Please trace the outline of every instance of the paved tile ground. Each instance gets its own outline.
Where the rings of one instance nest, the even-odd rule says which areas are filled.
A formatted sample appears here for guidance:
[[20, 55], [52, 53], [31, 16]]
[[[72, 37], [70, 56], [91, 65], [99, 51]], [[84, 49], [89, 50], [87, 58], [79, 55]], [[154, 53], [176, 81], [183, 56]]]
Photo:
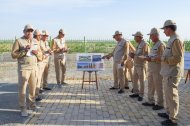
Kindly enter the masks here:
[[[68, 58], [67, 75], [66, 73], [68, 85], [61, 89], [54, 85], [55, 81], [55, 76], [54, 65], [52, 62], [49, 73], [49, 78], [48, 82], [54, 86], [53, 90], [48, 92], [43, 96], [45, 97], [38, 105], [42, 107], [38, 112], [32, 113], [29, 118], [22, 118], [19, 116], [18, 105], [17, 98], [18, 100], [17, 79], [17, 66], [16, 62], [10, 62], [8, 61], [0, 62], [0, 125], [2, 124], [15, 126], [16, 125], [20, 126], [21, 125], [57, 125], [99, 125], [101, 126], [106, 125], [110, 126], [111, 125], [115, 126], [119, 125], [136, 126], [159, 126], [162, 119], [156, 115], [159, 112], [165, 111], [154, 111], [149, 107], [145, 107], [141, 105], [141, 102], [138, 102], [137, 99], [133, 99], [129, 98], [130, 91], [126, 90], [124, 94], [118, 94], [117, 91], [110, 91], [109, 88], [113, 85], [112, 68], [112, 61], [106, 61], [106, 70], [99, 73], [99, 91], [96, 90], [95, 84], [85, 85], [83, 90], [81, 90], [81, 82], [82, 72], [76, 71], [75, 66], [75, 55]], [[184, 84], [184, 79], [179, 86], [180, 101], [179, 122], [179, 126], [190, 126], [190, 84]], [[145, 100], [147, 93], [147, 86], [145, 86]]]
[[[154, 111], [149, 107], [145, 107], [141, 105], [141, 102], [138, 102], [137, 99], [133, 99], [129, 98], [130, 91], [126, 90], [124, 94], [118, 94], [117, 91], [110, 91], [109, 88], [114, 82], [111, 80], [99, 80], [99, 91], [96, 90], [95, 84], [85, 85], [84, 90], [81, 89], [81, 81], [67, 81], [68, 85], [62, 88], [61, 89], [55, 86], [53, 90], [49, 92], [45, 99], [40, 102], [39, 105], [41, 108], [38, 112], [34, 113], [32, 117], [26, 122], [28, 126], [33, 125], [103, 125], [111, 125], [115, 126], [118, 125], [141, 126], [160, 126], [160, 121], [165, 120], [157, 116], [157, 112], [164, 112], [164, 110], [160, 111]], [[180, 105], [179, 124], [180, 126], [184, 125], [185, 126], [190, 125], [190, 84], [181, 84], [184, 82], [183, 80], [179, 87], [180, 93]]]

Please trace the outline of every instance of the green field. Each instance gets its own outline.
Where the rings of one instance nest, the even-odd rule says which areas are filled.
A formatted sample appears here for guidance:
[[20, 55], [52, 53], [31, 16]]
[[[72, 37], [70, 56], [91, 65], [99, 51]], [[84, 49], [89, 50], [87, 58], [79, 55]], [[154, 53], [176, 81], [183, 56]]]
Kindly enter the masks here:
[[[108, 53], [112, 51], [116, 44], [115, 42], [110, 40], [109, 42], [108, 40], [102, 41], [104, 40], [100, 41], [101, 40], [95, 41], [97, 40], [89, 41], [85, 42], [85, 43], [81, 40], [75, 40], [77, 41], [71, 40], [73, 41], [69, 40], [68, 39], [67, 44], [70, 49], [70, 52], [68, 53], [81, 53], [85, 52], [92, 53]], [[11, 51], [14, 40], [0, 40], [0, 53], [6, 52], [10, 52]], [[190, 51], [190, 41], [185, 41], [185, 49], [186, 51]], [[136, 43], [133, 41], [131, 41], [134, 46], [136, 46]], [[151, 47], [152, 45], [152, 44], [150, 41], [148, 42]], [[51, 42], [50, 43], [51, 45]]]

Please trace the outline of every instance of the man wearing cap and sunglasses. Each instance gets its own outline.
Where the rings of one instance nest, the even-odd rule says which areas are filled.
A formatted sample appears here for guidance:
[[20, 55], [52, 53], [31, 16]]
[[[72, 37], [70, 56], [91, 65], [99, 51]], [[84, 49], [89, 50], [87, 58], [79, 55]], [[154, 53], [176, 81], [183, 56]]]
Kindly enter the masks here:
[[124, 71], [123, 66], [124, 68], [124, 62], [128, 59], [129, 49], [129, 45], [128, 41], [127, 41], [122, 37], [122, 33], [118, 31], [117, 30], [113, 36], [113, 38], [117, 41], [117, 45], [116, 46], [112, 53], [109, 54], [102, 57], [104, 59], [111, 59], [109, 58], [113, 57], [113, 70], [114, 82], [114, 86], [109, 89], [111, 90], [118, 89], [120, 86], [120, 91], [119, 89], [118, 93], [124, 93], [125, 86]]
[[161, 57], [157, 57], [157, 60], [159, 60], [162, 62], [160, 74], [163, 76], [163, 83], [165, 96], [166, 104], [166, 113], [158, 113], [158, 116], [162, 117], [168, 119], [166, 120], [161, 122], [162, 125], [167, 126], [172, 126], [177, 125], [177, 117], [179, 109], [179, 102], [178, 87], [181, 77], [183, 76], [184, 70], [183, 71], [184, 65], [184, 52], [185, 48], [184, 47], [184, 43], [179, 36], [179, 35], [176, 34], [177, 27], [175, 22], [171, 20], [166, 20], [168, 21], [165, 21], [163, 28], [160, 29], [164, 29], [164, 32], [166, 36], [170, 37], [166, 46], [166, 48]]
[[44, 56], [44, 61], [43, 59], [44, 66], [42, 78], [41, 87], [42, 90], [50, 90], [52, 89], [48, 87], [48, 82], [47, 84], [49, 70], [50, 64], [50, 59], [51, 61], [50, 56], [50, 54], [51, 56], [53, 52], [50, 48], [48, 40], [49, 34], [50, 33], [46, 30], [42, 30], [42, 36], [40, 46], [43, 52]]
[[[164, 43], [160, 41], [159, 36], [159, 32], [157, 28], [152, 28], [149, 34], [147, 35], [150, 35], [150, 39], [151, 39], [153, 43], [153, 47], [152, 47], [149, 55], [146, 59], [148, 62], [148, 102], [141, 103], [143, 104], [141, 105], [147, 106], [151, 106], [153, 110], [158, 110], [163, 109], [163, 93], [162, 76], [160, 74], [161, 66], [161, 62], [156, 60], [155, 58], [159, 56], [160, 57], [163, 53], [165, 48], [165, 44]], [[157, 104], [155, 104], [155, 100], [154, 95], [156, 91], [157, 97]]]
[[19, 100], [19, 104], [21, 111], [21, 116], [28, 116], [26, 104], [26, 89], [28, 85], [29, 91], [29, 109], [35, 110], [37, 108], [35, 102], [36, 80], [37, 82], [37, 62], [38, 50], [37, 52], [38, 45], [36, 41], [32, 38], [33, 28], [31, 25], [26, 25], [23, 30], [24, 36], [16, 40], [13, 45], [11, 54], [13, 58], [18, 60], [18, 74]]
[[[138, 44], [137, 49], [136, 47], [136, 52], [134, 53], [130, 53], [131, 58], [134, 58], [134, 68], [133, 85], [133, 93], [135, 94], [130, 95], [131, 98], [135, 98], [138, 97], [138, 101], [142, 101], [143, 100], [144, 92], [144, 83], [146, 75], [146, 71], [147, 63], [145, 59], [141, 57], [145, 57], [148, 56], [149, 49], [148, 45], [143, 39], [143, 34], [139, 31], [138, 31], [134, 34], [133, 35], [135, 40]], [[140, 83], [140, 89], [139, 91], [138, 79]]]
[[68, 51], [67, 44], [66, 46], [65, 37], [64, 39], [65, 34], [62, 28], [61, 30], [60, 28], [59, 33], [57, 37], [53, 39], [53, 48], [52, 46], [54, 53], [54, 60], [55, 66], [56, 78], [58, 86], [61, 87], [66, 84], [65, 81], [66, 65], [66, 54]]

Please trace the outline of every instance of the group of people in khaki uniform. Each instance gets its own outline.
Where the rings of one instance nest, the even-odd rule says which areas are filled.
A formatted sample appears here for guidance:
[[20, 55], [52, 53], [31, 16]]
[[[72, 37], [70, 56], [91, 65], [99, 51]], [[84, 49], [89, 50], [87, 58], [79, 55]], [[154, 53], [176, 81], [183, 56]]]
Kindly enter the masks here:
[[[130, 42], [125, 40], [122, 36], [122, 32], [116, 31], [113, 37], [117, 42], [117, 44], [112, 53], [104, 56], [103, 59], [109, 59], [113, 56], [113, 67], [114, 85], [109, 89], [112, 90], [119, 89], [118, 93], [124, 93], [124, 89], [129, 89], [127, 71], [131, 77], [132, 84], [132, 93], [134, 93], [129, 96], [132, 98], [138, 98], [138, 101], [143, 101], [145, 83], [146, 77], [148, 80], [148, 100], [141, 105], [152, 107], [153, 110], [159, 110], [164, 108], [164, 94], [165, 96], [165, 105], [166, 113], [158, 113], [158, 117], [159, 116], [167, 119], [160, 123], [164, 126], [173, 126], [177, 125], [177, 117], [179, 109], [179, 102], [178, 87], [180, 80], [184, 73], [183, 69], [184, 61], [184, 44], [182, 39], [176, 34], [177, 26], [175, 22], [171, 20], [166, 20], [164, 26], [160, 29], [163, 29], [166, 36], [170, 37], [167, 43], [162, 42], [159, 37], [159, 30], [156, 28], [152, 28], [149, 34], [150, 38], [152, 41], [153, 45], [150, 50], [150, 45], [143, 40], [143, 34], [139, 31], [134, 34], [133, 35], [137, 45], [136, 50]], [[155, 92], [157, 94], [157, 98], [155, 101]]]
[[[148, 78], [148, 100], [141, 104], [145, 106], [151, 106], [153, 110], [159, 110], [164, 108], [164, 96], [165, 94], [166, 113], [158, 113], [158, 116], [168, 119], [160, 123], [164, 126], [177, 125], [177, 117], [179, 109], [179, 102], [178, 87], [180, 80], [183, 75], [184, 49], [184, 45], [182, 40], [176, 33], [177, 26], [175, 22], [171, 20], [167, 20], [164, 24], [163, 29], [166, 36], [170, 37], [166, 45], [159, 39], [159, 30], [156, 28], [152, 28], [149, 34], [148, 34], [154, 45], [150, 48], [149, 44], [144, 41], [143, 34], [139, 31], [133, 34], [137, 47], [135, 48], [130, 41], [124, 39], [121, 32], [116, 31], [113, 37], [117, 42], [117, 45], [111, 53], [102, 57], [104, 59], [109, 59], [113, 56], [113, 71], [114, 83], [110, 90], [119, 89], [118, 94], [125, 93], [125, 89], [129, 89], [129, 80], [128, 75], [130, 75], [130, 79], [132, 83], [132, 91], [131, 98], [138, 98], [138, 101], [143, 101], [145, 82], [146, 78]], [[59, 31], [58, 36], [53, 39], [52, 44], [52, 48], [49, 47], [48, 38], [49, 34], [47, 30], [40, 31], [35, 29], [30, 25], [26, 25], [23, 30], [24, 36], [16, 40], [12, 49], [12, 57], [18, 60], [18, 72], [19, 94], [19, 103], [21, 110], [21, 116], [28, 116], [26, 100], [26, 91], [27, 85], [29, 90], [29, 98], [28, 109], [37, 110], [36, 101], [42, 100], [41, 93], [45, 90], [51, 90], [47, 84], [48, 73], [50, 62], [50, 55], [54, 54], [54, 58], [56, 77], [57, 84], [60, 88], [67, 83], [65, 83], [66, 61], [66, 54], [69, 50], [66, 44], [64, 36], [65, 34], [62, 28]], [[155, 92], [157, 94], [157, 98], [155, 101]]]
[[[13, 45], [11, 54], [13, 58], [18, 60], [18, 73], [19, 95], [19, 104], [21, 112], [21, 116], [28, 116], [28, 114], [27, 109], [34, 110], [34, 111], [40, 108], [35, 103], [42, 100], [42, 93], [46, 90], [50, 90], [52, 89], [48, 87], [47, 81], [51, 55], [54, 53], [54, 55], [56, 78], [60, 77], [60, 70], [61, 68], [62, 72], [64, 78], [66, 70], [65, 67], [65, 54], [68, 50], [65, 43], [64, 38], [64, 34], [63, 29], [60, 29], [58, 37], [56, 37], [53, 41], [53, 47], [52, 49], [50, 48], [48, 40], [49, 34], [47, 30], [35, 30], [34, 32], [34, 28], [30, 25], [26, 25], [23, 30], [24, 36], [16, 40]], [[29, 103], [26, 102], [26, 90], [28, 86], [29, 92]], [[59, 88], [61, 83], [66, 84], [63, 77], [62, 80], [60, 84], [58, 80], [58, 82]]]

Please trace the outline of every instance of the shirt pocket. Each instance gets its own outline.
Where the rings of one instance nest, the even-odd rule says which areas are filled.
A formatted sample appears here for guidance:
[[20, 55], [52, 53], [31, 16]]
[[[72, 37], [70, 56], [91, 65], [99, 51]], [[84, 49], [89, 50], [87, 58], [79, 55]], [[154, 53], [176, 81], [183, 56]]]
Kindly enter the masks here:
[[140, 46], [137, 50], [136, 54], [138, 55], [142, 55], [143, 48], [141, 47]]
[[164, 50], [163, 56], [167, 56], [166, 57], [173, 55], [171, 53], [171, 48], [170, 47], [166, 47], [165, 52]]

